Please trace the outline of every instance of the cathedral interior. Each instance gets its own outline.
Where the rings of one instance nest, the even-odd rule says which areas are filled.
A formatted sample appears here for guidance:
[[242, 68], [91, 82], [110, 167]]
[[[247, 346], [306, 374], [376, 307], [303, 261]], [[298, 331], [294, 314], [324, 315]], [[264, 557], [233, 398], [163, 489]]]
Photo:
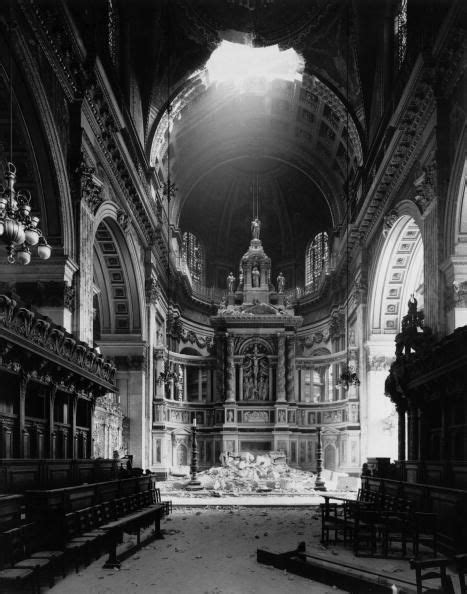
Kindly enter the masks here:
[[[193, 433], [197, 438], [197, 469], [216, 467], [224, 454], [282, 452], [290, 467], [314, 473], [321, 468], [353, 477], [367, 476], [436, 490], [440, 513], [452, 513], [467, 496], [467, 10], [463, 0], [4, 0], [0, 5], [0, 489], [3, 496], [113, 479], [118, 472], [138, 470], [160, 482], [193, 463]], [[467, 532], [446, 531], [445, 548], [456, 551]]]

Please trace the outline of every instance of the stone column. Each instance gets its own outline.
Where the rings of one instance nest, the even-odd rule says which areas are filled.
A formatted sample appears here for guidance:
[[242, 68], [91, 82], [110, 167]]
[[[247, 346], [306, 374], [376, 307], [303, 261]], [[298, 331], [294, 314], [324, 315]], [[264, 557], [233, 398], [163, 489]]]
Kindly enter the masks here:
[[25, 455], [25, 407], [26, 394], [28, 379], [28, 375], [22, 373], [20, 377], [19, 386], [19, 405], [18, 424], [19, 456], [22, 460]]
[[89, 440], [87, 444], [87, 449], [85, 453], [85, 458], [92, 458], [94, 455], [95, 429], [94, 423], [96, 402], [94, 398], [90, 403], [88, 411], [89, 415]]
[[210, 367], [207, 370], [207, 392], [206, 401], [208, 402], [212, 401], [212, 371]]
[[164, 369], [164, 350], [159, 348], [154, 350], [154, 357], [155, 361], [154, 370], [154, 394], [157, 399], [161, 399], [165, 398], [165, 387], [164, 383], [157, 381], [161, 373]]
[[188, 385], [187, 381], [188, 371], [188, 367], [189, 366], [186, 365], [182, 366], [183, 380], [183, 400], [186, 401], [188, 400], [188, 394], [187, 389]]
[[71, 458], [76, 460], [77, 456], [77, 427], [76, 423], [77, 403], [77, 398], [76, 394], [72, 394], [71, 397]]
[[268, 395], [269, 401], [271, 401], [273, 400], [273, 367], [270, 360], [269, 361], [269, 397]]
[[216, 388], [215, 401], [224, 401], [224, 343], [225, 338], [221, 332], [216, 335]]
[[441, 398], [441, 425], [440, 454], [440, 459], [446, 462], [449, 458], [449, 446], [448, 417], [448, 413], [445, 400]]
[[440, 214], [437, 198], [433, 198], [429, 205], [423, 213], [423, 238], [424, 260], [424, 322], [426, 326], [431, 327], [434, 333], [438, 332], [440, 324], [440, 292], [439, 251], [439, 220]]
[[409, 461], [414, 461], [418, 459], [418, 425], [417, 412], [416, 408], [412, 402], [409, 403], [408, 414], [408, 456]]
[[[89, 189], [81, 188], [82, 198], [79, 207], [79, 234], [80, 240], [78, 249], [79, 251], [79, 271], [77, 274], [77, 294], [79, 306], [76, 310], [77, 316], [77, 330], [79, 339], [88, 343], [92, 344], [93, 338], [93, 273], [94, 215], [99, 205], [97, 197], [101, 193], [92, 174], [82, 183], [88, 185]], [[95, 192], [96, 200], [94, 204], [88, 198], [91, 192]]]
[[276, 400], [279, 402], [285, 402], [286, 398], [285, 397], [285, 334], [278, 334], [278, 353], [277, 366], [276, 389]]
[[397, 404], [396, 408], [398, 415], [398, 461], [406, 461], [406, 413], [405, 406], [401, 404]]
[[240, 363], [239, 368], [239, 400], [242, 401], [243, 399], [243, 368], [242, 363]]
[[235, 377], [234, 370], [235, 372], [234, 363], [234, 337], [231, 335], [227, 335], [227, 350], [226, 371], [227, 387], [226, 402], [235, 402]]
[[198, 400], [200, 403], [203, 399], [203, 394], [202, 375], [202, 368], [198, 368]]
[[287, 338], [287, 373], [286, 380], [287, 402], [295, 402], [295, 336], [289, 335]]

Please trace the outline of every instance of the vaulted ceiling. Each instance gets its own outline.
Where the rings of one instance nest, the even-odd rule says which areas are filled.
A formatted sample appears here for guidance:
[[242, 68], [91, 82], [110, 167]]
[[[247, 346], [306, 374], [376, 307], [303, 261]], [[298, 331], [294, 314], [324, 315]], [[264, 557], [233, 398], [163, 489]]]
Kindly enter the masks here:
[[[233, 268], [247, 246], [251, 213], [251, 184], [259, 183], [263, 242], [275, 266], [292, 259], [300, 270], [306, 244], [316, 232], [338, 226], [345, 213], [345, 185], [362, 163], [366, 125], [363, 93], [358, 69], [355, 30], [357, 19], [350, 2], [334, 0], [171, 0], [164, 2], [137, 2], [137, 9], [129, 10], [133, 29], [139, 30], [133, 44], [134, 65], [142, 95], [146, 143], [151, 162], [162, 181], [166, 181], [168, 168], [177, 188], [176, 201], [171, 210], [171, 221], [182, 229], [196, 233], [205, 245], [208, 260]], [[304, 59], [304, 69], [302, 81], [279, 80], [243, 89], [210, 84], [205, 68], [207, 60], [223, 40], [241, 43], [248, 41], [258, 48], [278, 44], [281, 50], [292, 48]], [[213, 272], [211, 282], [218, 282]]]

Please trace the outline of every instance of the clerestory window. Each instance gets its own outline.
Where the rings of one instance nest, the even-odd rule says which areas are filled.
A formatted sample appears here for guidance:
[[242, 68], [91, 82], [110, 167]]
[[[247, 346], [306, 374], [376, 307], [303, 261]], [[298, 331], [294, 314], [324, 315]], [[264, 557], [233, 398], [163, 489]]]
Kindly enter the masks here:
[[305, 281], [306, 287], [317, 283], [323, 270], [327, 267], [329, 259], [329, 255], [328, 236], [327, 232], [321, 232], [314, 237], [309, 243], [306, 251], [305, 270]]
[[183, 255], [191, 275], [193, 281], [200, 283], [204, 281], [205, 264], [204, 251], [203, 247], [197, 236], [188, 231], [183, 234]]

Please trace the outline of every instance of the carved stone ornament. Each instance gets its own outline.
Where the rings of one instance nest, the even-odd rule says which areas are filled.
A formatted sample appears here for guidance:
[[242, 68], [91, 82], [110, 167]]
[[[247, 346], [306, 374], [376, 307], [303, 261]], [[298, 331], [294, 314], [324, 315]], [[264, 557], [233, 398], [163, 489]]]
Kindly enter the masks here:
[[459, 281], [453, 281], [453, 301], [455, 307], [467, 307], [467, 281], [457, 282]]
[[384, 238], [388, 237], [389, 232], [397, 220], [398, 219], [398, 215], [397, 210], [393, 209], [390, 211], [384, 216], [383, 221], [383, 229], [382, 233]]
[[79, 166], [76, 171], [79, 176], [80, 184], [81, 199], [88, 207], [94, 215], [103, 201], [102, 192], [102, 184], [95, 175], [95, 168], [88, 165], [83, 158]]
[[415, 191], [414, 190], [413, 200], [417, 205], [421, 212], [423, 214], [428, 206], [436, 196], [437, 178], [437, 164], [434, 158], [430, 163], [417, 171], [413, 184]]
[[65, 307], [71, 311], [75, 310], [74, 309], [75, 303], [75, 289], [72, 285], [65, 284], [64, 287], [63, 303]]
[[150, 277], [152, 278], [146, 279], [146, 288], [145, 286], [146, 294], [146, 298], [147, 302], [153, 304], [157, 304], [160, 297], [161, 291], [161, 287], [158, 279], [154, 277]]
[[353, 284], [352, 298], [355, 305], [357, 306], [363, 303], [365, 303], [366, 299], [367, 288], [365, 283], [361, 279], [357, 279]]
[[117, 222], [121, 228], [123, 232], [127, 231], [129, 227], [129, 218], [128, 214], [124, 211], [120, 209], [117, 212]]
[[345, 315], [340, 312], [334, 312], [331, 317], [329, 325], [329, 334], [331, 338], [335, 338], [341, 336], [345, 334]]

